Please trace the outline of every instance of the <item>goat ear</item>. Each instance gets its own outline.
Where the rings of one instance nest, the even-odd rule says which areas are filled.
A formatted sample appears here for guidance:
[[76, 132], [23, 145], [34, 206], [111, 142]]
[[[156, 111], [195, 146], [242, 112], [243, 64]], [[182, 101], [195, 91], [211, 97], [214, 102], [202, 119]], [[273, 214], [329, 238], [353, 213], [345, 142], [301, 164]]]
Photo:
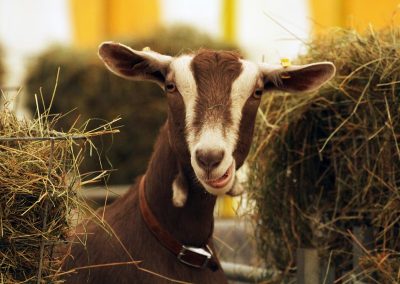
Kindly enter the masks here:
[[266, 91], [271, 90], [278, 90], [290, 92], [299, 92], [312, 91], [317, 89], [334, 76], [336, 68], [332, 62], [320, 62], [306, 65], [295, 65], [284, 67], [277, 65], [260, 64], [260, 67], [264, 76], [264, 88]]
[[99, 47], [98, 54], [109, 70], [115, 74], [121, 77], [132, 80], [145, 80], [155, 82], [161, 86], [164, 85], [167, 69], [172, 59], [172, 57], [164, 55], [151, 51], [137, 51], [130, 48], [129, 47], [119, 43], [109, 42], [104, 42]]

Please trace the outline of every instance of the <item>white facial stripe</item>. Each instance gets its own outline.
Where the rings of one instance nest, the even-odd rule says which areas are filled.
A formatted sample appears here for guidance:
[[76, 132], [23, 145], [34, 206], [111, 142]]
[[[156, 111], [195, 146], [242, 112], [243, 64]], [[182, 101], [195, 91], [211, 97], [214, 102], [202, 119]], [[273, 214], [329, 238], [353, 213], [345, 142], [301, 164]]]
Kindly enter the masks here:
[[191, 68], [191, 64], [193, 57], [188, 55], [185, 55], [180, 57], [173, 61], [170, 67], [175, 75], [175, 83], [181, 95], [182, 95], [186, 110], [186, 128], [188, 129], [187, 138], [188, 146], [191, 153], [194, 148], [195, 142], [194, 132], [193, 134], [191, 128], [194, 119], [195, 113], [195, 104], [197, 96], [197, 87]]
[[231, 90], [231, 96], [232, 102], [231, 109], [232, 127], [229, 131], [227, 139], [231, 143], [232, 150], [236, 145], [237, 140], [239, 132], [239, 128], [242, 115], [242, 110], [247, 100], [252, 93], [254, 87], [258, 78], [259, 71], [259, 67], [255, 64], [249, 61], [241, 60], [242, 66], [242, 72], [237, 79], [233, 82]]
[[213, 149], [214, 148], [220, 148], [225, 149], [225, 147], [224, 138], [221, 130], [220, 127], [214, 127], [216, 128], [210, 127], [206, 127], [208, 128], [202, 128], [202, 130], [199, 136], [199, 140], [197, 142], [197, 147], [202, 148], [206, 148], [210, 146], [208, 145], [214, 145]]

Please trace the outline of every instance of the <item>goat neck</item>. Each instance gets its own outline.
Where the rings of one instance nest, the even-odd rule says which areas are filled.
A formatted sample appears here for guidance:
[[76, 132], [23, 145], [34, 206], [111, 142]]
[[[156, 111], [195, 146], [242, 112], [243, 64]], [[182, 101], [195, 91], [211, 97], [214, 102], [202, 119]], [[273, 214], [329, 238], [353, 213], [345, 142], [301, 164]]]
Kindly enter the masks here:
[[[197, 181], [193, 169], [189, 166], [191, 162], [179, 161], [178, 160], [168, 140], [168, 132], [166, 124], [161, 130], [156, 143], [155, 148], [146, 173], [146, 182], [145, 186], [146, 198], [152, 211], [162, 226], [171, 233], [174, 237], [185, 245], [200, 246], [206, 244], [211, 236], [213, 229], [213, 212], [216, 200], [216, 197], [206, 192], [202, 186]], [[184, 163], [183, 172], [187, 179], [189, 187], [188, 190], [189, 195], [185, 206], [178, 208], [173, 205], [172, 200], [172, 183], [178, 172], [178, 163]]]

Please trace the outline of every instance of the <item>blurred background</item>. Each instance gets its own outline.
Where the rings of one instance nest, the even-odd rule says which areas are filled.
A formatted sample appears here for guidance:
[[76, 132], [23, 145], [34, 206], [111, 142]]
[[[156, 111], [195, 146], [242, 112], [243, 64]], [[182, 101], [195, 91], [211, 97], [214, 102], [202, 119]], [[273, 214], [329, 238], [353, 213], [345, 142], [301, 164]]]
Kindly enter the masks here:
[[8, 0], [0, 0], [0, 38], [4, 51], [3, 57], [7, 71], [4, 81], [5, 85], [20, 85], [24, 78], [26, 67], [31, 62], [33, 57], [55, 44], [60, 44], [81, 49], [96, 48], [101, 41], [119, 38], [135, 38], [149, 36], [161, 27], [170, 27], [178, 24], [192, 27], [219, 40], [237, 44], [251, 60], [277, 61], [281, 57], [295, 57], [302, 49], [303, 45], [312, 35], [333, 26], [351, 26], [362, 30], [370, 23], [376, 26], [382, 26], [399, 19], [393, 17], [398, 8], [399, 1], [393, 0], [376, 1], [368, 0], [282, 0], [278, 1], [266, 0], [206, 0], [202, 1], [166, 0], [150, 0], [145, 2], [138, 0], [89, 0], [84, 2], [75, 0], [39, 0], [35, 1], [23, 0], [12, 1]]
[[[361, 32], [373, 24], [374, 28], [400, 24], [399, 10], [400, 1], [389, 0], [221, 0], [187, 1], [183, 0], [38, 0], [0, 0], [0, 88], [9, 100], [19, 93], [17, 100], [11, 105], [22, 115], [34, 114], [36, 110], [34, 94], [42, 95], [45, 104], [49, 104], [57, 75], [60, 70], [56, 97], [52, 111], [56, 113], [69, 113], [56, 128], [67, 131], [79, 117], [78, 125], [93, 128], [117, 117], [121, 117], [121, 134], [97, 140], [97, 156], [86, 159], [82, 172], [97, 172], [102, 169], [117, 169], [106, 179], [118, 196], [139, 174], [144, 172], [158, 130], [166, 116], [166, 106], [161, 91], [158, 87], [148, 83], [125, 81], [107, 72], [95, 53], [100, 42], [111, 40], [120, 41], [138, 50], [148, 46], [153, 50], [170, 55], [174, 55], [204, 47], [218, 49], [238, 50], [248, 59], [279, 64], [281, 58], [295, 59], [298, 55], [307, 51], [307, 43], [315, 36], [336, 27], [350, 27]], [[216, 214], [221, 217], [233, 217], [240, 206], [238, 200], [224, 198], [219, 204]], [[240, 250], [230, 249], [231, 253], [246, 250], [247, 241], [244, 237]], [[219, 233], [226, 240], [230, 235], [225, 233]], [[244, 230], [251, 234], [251, 230], [242, 224]]]
[[[12, 105], [23, 115], [36, 112], [33, 94], [42, 94], [47, 103], [55, 84], [58, 67], [60, 72], [57, 96], [53, 109], [57, 113], [65, 113], [74, 110], [58, 128], [67, 130], [80, 114], [80, 124], [90, 118], [89, 128], [122, 116], [123, 131], [111, 141], [102, 141], [98, 149], [104, 169], [119, 169], [118, 174], [112, 174], [108, 184], [130, 184], [135, 176], [143, 172], [158, 129], [165, 118], [165, 106], [159, 88], [150, 84], [126, 82], [109, 74], [101, 64], [95, 53], [100, 42], [107, 40], [118, 40], [138, 49], [148, 46], [158, 52], [174, 55], [203, 47], [238, 50], [250, 60], [277, 63], [282, 58], [294, 58], [306, 50], [307, 42], [315, 35], [336, 27], [351, 27], [362, 31], [372, 23], [376, 28], [400, 21], [397, 15], [399, 1], [391, 0], [377, 1], [367, 0], [282, 0], [278, 1], [258, 0], [213, 0], [195, 1], [173, 0], [89, 0], [85, 1], [71, 0], [16, 0], [0, 0], [0, 86], [7, 97], [12, 98], [22, 86], [22, 93]], [[95, 171], [99, 161], [93, 159], [85, 162], [84, 171]], [[133, 92], [143, 94], [147, 96], [135, 96]]]

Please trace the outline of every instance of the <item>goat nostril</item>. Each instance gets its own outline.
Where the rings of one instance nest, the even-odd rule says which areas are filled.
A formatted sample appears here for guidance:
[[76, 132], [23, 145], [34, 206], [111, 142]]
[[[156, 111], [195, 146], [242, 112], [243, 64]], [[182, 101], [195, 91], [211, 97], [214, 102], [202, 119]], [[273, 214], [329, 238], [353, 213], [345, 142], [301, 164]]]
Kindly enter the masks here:
[[211, 170], [217, 167], [221, 163], [223, 159], [225, 154], [224, 150], [205, 150], [197, 149], [195, 153], [197, 162], [203, 169], [207, 170]]
[[218, 150], [220, 151], [213, 152], [211, 156], [212, 156], [210, 163], [210, 166], [213, 168], [217, 167], [220, 164], [224, 157], [224, 151], [222, 150]]

